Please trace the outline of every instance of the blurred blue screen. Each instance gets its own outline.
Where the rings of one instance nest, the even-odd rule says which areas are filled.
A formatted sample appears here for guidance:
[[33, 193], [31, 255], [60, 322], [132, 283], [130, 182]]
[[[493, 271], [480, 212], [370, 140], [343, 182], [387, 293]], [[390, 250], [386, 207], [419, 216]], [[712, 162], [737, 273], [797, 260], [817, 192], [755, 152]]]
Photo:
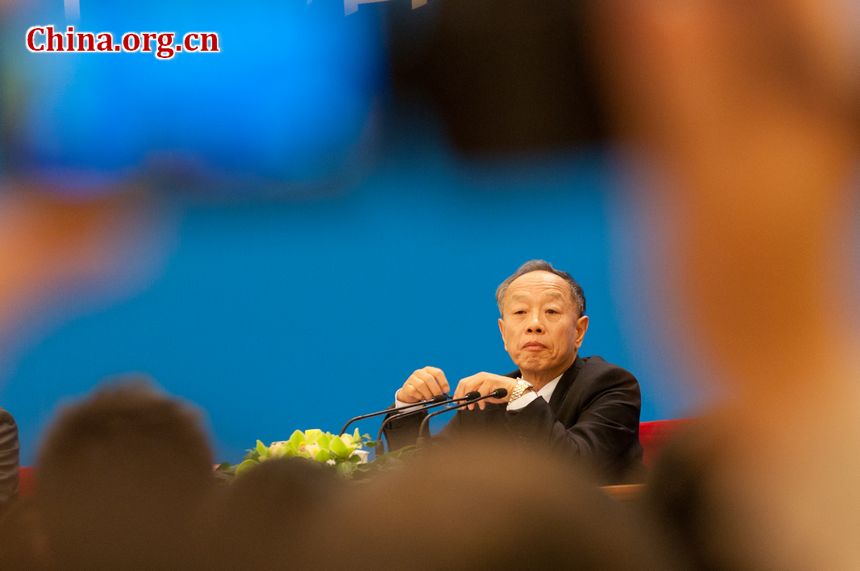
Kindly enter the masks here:
[[[74, 193], [98, 184], [150, 177], [162, 182], [167, 177], [238, 188], [245, 193], [271, 183], [315, 181], [329, 176], [348, 165], [373, 123], [372, 108], [384, 80], [380, 14], [371, 9], [345, 17], [342, 2], [307, 2], [303, 0], [264, 0], [252, 3], [170, 2], [117, 3], [106, 0], [82, 0], [79, 20], [67, 20], [62, 1], [13, 3], [0, 26], [0, 85], [5, 167], [11, 174], [52, 182]], [[127, 32], [218, 32], [221, 53], [179, 53], [170, 60], [158, 60], [153, 53], [30, 53], [25, 42], [27, 28], [38, 25], [92, 32], [110, 31], [117, 39]]]

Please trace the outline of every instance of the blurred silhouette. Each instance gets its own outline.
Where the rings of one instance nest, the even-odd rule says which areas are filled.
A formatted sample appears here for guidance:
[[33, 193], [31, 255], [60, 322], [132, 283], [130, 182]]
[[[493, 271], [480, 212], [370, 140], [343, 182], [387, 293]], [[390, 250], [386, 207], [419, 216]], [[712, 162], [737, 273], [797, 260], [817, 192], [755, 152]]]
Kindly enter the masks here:
[[0, 407], [0, 518], [10, 502], [15, 499], [18, 489], [19, 443], [17, 426], [11, 414]]
[[210, 564], [216, 568], [231, 569], [288, 569], [297, 557], [297, 552], [305, 547], [309, 541], [307, 523], [313, 516], [321, 517], [330, 512], [348, 483], [327, 466], [304, 459], [292, 458], [266, 461], [238, 477], [227, 489], [214, 516], [214, 536], [210, 544], [215, 559]]
[[559, 0], [520, 0], [501, 3], [484, 0], [435, 0], [418, 10], [410, 10], [408, 3], [394, 2], [389, 8], [389, 46], [392, 56], [392, 79], [396, 101], [412, 109], [416, 101], [428, 102], [442, 122], [455, 148], [468, 155], [533, 154], [593, 145], [604, 141], [606, 130], [602, 100], [598, 98], [591, 44], [593, 32], [586, 17], [586, 4]]
[[[857, 568], [860, 564], [860, 487], [860, 442], [858, 334], [848, 247], [856, 217], [852, 187], [858, 153], [859, 54], [856, 41], [856, 14], [847, 2], [794, 0], [730, 3], [707, 0], [688, 4], [607, 2], [597, 8], [612, 66], [605, 70], [624, 144], [638, 152], [640, 175], [629, 198], [659, 213], [654, 225], [668, 236], [655, 282], [671, 296], [660, 302], [670, 309], [675, 337], [699, 368], [699, 378], [717, 379], [725, 399], [709, 411], [703, 428], [667, 457], [675, 467], [661, 469], [651, 487], [665, 522], [690, 547], [706, 536], [695, 563], [710, 568], [792, 569]], [[697, 511], [682, 518], [667, 502], [675, 492], [688, 497], [673, 504]]]
[[211, 451], [197, 415], [192, 409], [154, 390], [145, 382], [127, 382], [100, 389], [82, 401], [61, 411], [41, 445], [37, 466], [37, 497], [39, 516], [47, 541], [51, 568], [86, 569], [181, 569], [195, 564], [200, 554], [201, 511], [209, 499], [213, 480]]
[[308, 533], [309, 545], [299, 568], [334, 569], [347, 565], [356, 570], [395, 569], [469, 571], [499, 569], [673, 569], [661, 548], [623, 507], [602, 493], [578, 467], [557, 458], [542, 447], [524, 448], [503, 440], [468, 440], [430, 451], [402, 469], [384, 474], [354, 489]]
[[0, 516], [0, 554], [2, 554], [2, 569], [12, 571], [36, 571], [42, 569], [47, 569], [47, 552], [44, 535], [39, 525], [38, 513], [31, 498], [22, 498], [14, 503], [7, 511]]

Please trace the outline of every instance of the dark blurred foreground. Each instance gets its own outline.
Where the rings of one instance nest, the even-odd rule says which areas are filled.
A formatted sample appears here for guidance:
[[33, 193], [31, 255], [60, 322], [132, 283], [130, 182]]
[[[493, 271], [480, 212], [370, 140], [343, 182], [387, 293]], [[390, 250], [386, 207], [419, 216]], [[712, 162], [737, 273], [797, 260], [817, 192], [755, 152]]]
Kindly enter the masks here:
[[539, 569], [670, 569], [668, 552], [639, 516], [601, 491], [580, 467], [554, 460], [547, 450], [518, 448], [503, 440], [464, 441], [456, 446], [432, 450], [400, 468], [357, 483], [341, 479], [325, 466], [301, 460], [268, 461], [229, 484], [216, 484], [208, 442], [194, 410], [137, 382], [106, 387], [61, 411], [40, 449], [35, 497], [5, 505], [0, 525], [4, 569], [281, 569], [289, 567], [323, 569], [496, 569], [505, 567]]

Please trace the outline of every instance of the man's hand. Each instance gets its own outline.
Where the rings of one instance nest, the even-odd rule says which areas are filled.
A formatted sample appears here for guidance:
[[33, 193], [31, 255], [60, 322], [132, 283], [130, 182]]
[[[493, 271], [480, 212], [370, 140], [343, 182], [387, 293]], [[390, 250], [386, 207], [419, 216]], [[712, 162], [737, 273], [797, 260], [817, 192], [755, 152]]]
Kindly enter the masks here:
[[428, 366], [414, 371], [407, 379], [403, 385], [396, 394], [396, 399], [401, 402], [406, 403], [413, 403], [431, 399], [436, 396], [442, 394], [447, 394], [450, 390], [448, 382], [443, 371], [438, 368]]
[[483, 411], [487, 402], [498, 403], [504, 403], [508, 402], [516, 380], [512, 378], [485, 372], [481, 372], [474, 375], [461, 379], [455, 391], [454, 398], [462, 397], [472, 391], [477, 391], [483, 396], [499, 388], [503, 388], [507, 391], [507, 395], [503, 398], [497, 400], [496, 398], [483, 400], [476, 404], [470, 404], [467, 410], [472, 410], [477, 406]]

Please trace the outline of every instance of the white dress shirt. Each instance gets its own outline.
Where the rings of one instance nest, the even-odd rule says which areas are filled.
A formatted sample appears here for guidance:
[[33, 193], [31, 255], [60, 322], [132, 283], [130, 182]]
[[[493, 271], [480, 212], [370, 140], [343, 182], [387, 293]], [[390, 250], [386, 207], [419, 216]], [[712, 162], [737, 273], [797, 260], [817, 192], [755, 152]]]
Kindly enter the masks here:
[[514, 411], [522, 409], [539, 397], [544, 399], [548, 403], [562, 375], [559, 375], [537, 391], [529, 391], [524, 394], [513, 402], [508, 402], [507, 407], [507, 411]]

